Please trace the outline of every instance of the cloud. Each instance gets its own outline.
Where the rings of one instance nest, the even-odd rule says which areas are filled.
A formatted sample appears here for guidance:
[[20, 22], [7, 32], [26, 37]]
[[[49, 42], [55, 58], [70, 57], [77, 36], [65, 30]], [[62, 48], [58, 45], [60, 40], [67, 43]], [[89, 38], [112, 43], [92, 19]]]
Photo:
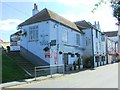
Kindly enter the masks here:
[[74, 6], [76, 7], [82, 5], [93, 5], [98, 2], [95, 0], [56, 0], [57, 2], [65, 5]]
[[118, 27], [114, 24], [118, 21], [113, 17], [112, 13], [112, 9], [110, 8], [110, 4], [108, 3], [109, 4], [105, 4], [98, 8], [95, 12], [96, 13], [89, 12], [85, 11], [87, 12], [77, 12], [79, 13], [68, 12], [60, 15], [62, 16], [69, 20], [73, 22], [78, 21], [84, 20], [89, 21], [93, 24], [94, 24], [94, 21], [99, 21], [100, 23], [101, 31], [113, 31], [118, 30]]
[[1, 20], [0, 23], [0, 30], [7, 31], [16, 30], [17, 25], [21, 23], [22, 21], [23, 20], [15, 19], [7, 19], [5, 20]]
[[32, 3], [37, 2], [56, 2], [58, 0], [1, 0], [1, 2], [34, 2]]
[[18, 24], [19, 24], [23, 21], [22, 20], [16, 19], [7, 19], [5, 20], [1, 20], [0, 23], [0, 37], [4, 42], [8, 42], [10, 39], [10, 35], [16, 32], [17, 32], [17, 28], [16, 28]]

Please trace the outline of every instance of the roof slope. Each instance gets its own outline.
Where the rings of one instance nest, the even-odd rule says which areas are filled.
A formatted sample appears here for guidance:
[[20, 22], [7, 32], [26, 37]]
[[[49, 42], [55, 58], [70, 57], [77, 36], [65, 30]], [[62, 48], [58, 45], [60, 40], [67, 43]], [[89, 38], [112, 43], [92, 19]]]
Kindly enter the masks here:
[[108, 31], [110, 32], [105, 32], [106, 36], [111, 37], [113, 37], [118, 35], [118, 31]]
[[61, 24], [63, 24], [69, 27], [78, 31], [80, 31], [76, 25], [74, 25], [76, 24], [72, 22], [57, 14], [45, 8], [46, 9], [44, 9], [37, 14], [31, 17], [24, 22], [17, 26], [20, 27], [26, 25], [27, 25], [39, 22], [49, 20], [53, 20], [59, 22]]
[[94, 26], [89, 22], [87, 22], [84, 20], [80, 21], [75, 22], [75, 23], [78, 27], [85, 28], [90, 28]]

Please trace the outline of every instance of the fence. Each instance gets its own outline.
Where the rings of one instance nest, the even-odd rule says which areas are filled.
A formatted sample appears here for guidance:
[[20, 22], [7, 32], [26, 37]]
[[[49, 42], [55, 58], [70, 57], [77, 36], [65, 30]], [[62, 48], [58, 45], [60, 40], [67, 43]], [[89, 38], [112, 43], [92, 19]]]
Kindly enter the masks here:
[[[37, 74], [37, 72], [41, 71], [44, 70], [42, 71], [49, 70], [50, 72], [51, 77], [52, 79], [52, 75], [56, 73], [58, 73], [58, 69], [61, 71], [61, 69], [64, 76], [64, 64], [60, 65], [56, 65], [46, 66], [39, 66], [35, 67], [35, 71], [34, 69], [35, 73], [34, 71], [35, 76], [35, 80], [36, 80]], [[57, 69], [57, 71], [52, 72], [54, 71], [52, 70], [54, 70]]]

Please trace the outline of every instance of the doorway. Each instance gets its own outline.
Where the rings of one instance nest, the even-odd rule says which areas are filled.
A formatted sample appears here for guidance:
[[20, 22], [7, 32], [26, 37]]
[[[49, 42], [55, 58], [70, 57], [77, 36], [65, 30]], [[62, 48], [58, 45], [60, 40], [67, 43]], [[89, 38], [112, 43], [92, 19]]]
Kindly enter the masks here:
[[95, 56], [96, 64], [97, 62], [97, 68], [99, 65], [99, 56]]
[[67, 70], [68, 62], [68, 53], [64, 53], [63, 56], [63, 61], [65, 72]]
[[105, 63], [104, 64], [105, 61], [105, 56], [102, 56], [102, 58], [103, 66]]

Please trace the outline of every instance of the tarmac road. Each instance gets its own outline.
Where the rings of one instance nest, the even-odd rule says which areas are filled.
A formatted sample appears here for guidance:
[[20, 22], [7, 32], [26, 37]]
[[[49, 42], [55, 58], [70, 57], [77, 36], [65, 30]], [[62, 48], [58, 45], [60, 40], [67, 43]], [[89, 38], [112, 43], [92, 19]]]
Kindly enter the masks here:
[[33, 82], [31, 83], [21, 85], [10, 87], [11, 88], [118, 88], [118, 63], [113, 63], [115, 64], [111, 64], [103, 66], [96, 68], [94, 69], [96, 70], [89, 70], [81, 71], [76, 73], [70, 74], [65, 75], [61, 77], [48, 79], [46, 80]]

